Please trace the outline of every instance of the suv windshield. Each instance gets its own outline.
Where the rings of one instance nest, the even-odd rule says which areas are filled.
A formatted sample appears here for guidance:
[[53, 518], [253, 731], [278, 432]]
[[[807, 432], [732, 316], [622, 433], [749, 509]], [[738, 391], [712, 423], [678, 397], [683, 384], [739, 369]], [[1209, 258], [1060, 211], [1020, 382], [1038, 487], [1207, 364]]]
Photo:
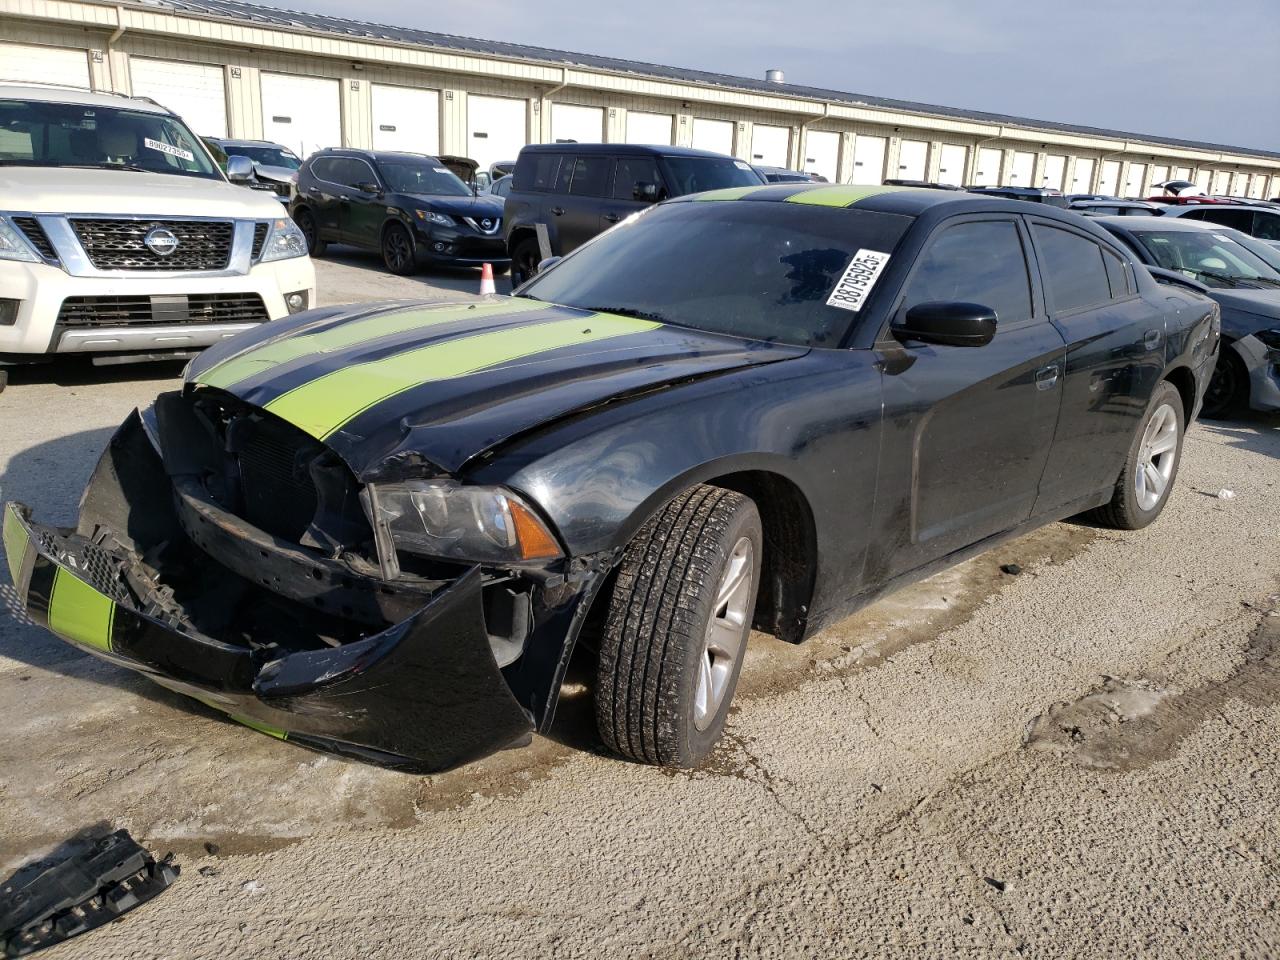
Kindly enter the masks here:
[[1180, 230], [1176, 231], [1144, 230], [1133, 234], [1159, 266], [1186, 274], [1210, 287], [1243, 287], [1272, 288], [1280, 286], [1280, 273], [1265, 261], [1225, 233], [1211, 230]]
[[230, 156], [240, 155], [260, 164], [298, 170], [301, 165], [300, 159], [291, 152], [283, 148], [272, 146], [259, 146], [229, 145], [225, 149]]
[[586, 309], [636, 315], [706, 331], [806, 346], [837, 347], [860, 314], [826, 304], [854, 257], [865, 250], [891, 254], [913, 218], [876, 212], [818, 208], [808, 205], [738, 200], [662, 204], [604, 233], [545, 274], [533, 278], [519, 295]]
[[663, 156], [663, 161], [668, 179], [668, 191], [671, 196], [678, 196], [730, 187], [753, 186], [766, 182], [745, 161], [715, 157]]
[[92, 168], [150, 172], [217, 179], [222, 178], [200, 140], [175, 116], [97, 105], [91, 106], [40, 101], [0, 100], [0, 165]]
[[448, 196], [470, 196], [472, 191], [459, 177], [436, 161], [407, 159], [379, 160], [378, 166], [391, 191], [412, 194]]

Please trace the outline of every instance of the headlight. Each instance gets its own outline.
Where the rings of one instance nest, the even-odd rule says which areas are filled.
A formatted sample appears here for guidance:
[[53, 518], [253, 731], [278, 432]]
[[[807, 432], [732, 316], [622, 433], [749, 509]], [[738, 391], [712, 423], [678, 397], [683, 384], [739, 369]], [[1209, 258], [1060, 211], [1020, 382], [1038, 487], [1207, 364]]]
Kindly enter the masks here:
[[370, 485], [367, 502], [374, 524], [389, 533], [396, 549], [426, 556], [476, 562], [520, 562], [550, 559], [562, 555], [556, 540], [543, 522], [517, 495], [500, 487], [466, 486], [450, 479]]
[[24, 236], [4, 217], [0, 217], [0, 259], [12, 260], [28, 262], [39, 262], [43, 259], [31, 246]]
[[418, 209], [414, 211], [417, 218], [422, 221], [446, 226], [450, 226], [454, 225], [454, 221], [450, 216], [433, 211]]
[[307, 243], [303, 233], [289, 217], [273, 220], [269, 234], [259, 258], [259, 262], [268, 262], [302, 256], [307, 253]]

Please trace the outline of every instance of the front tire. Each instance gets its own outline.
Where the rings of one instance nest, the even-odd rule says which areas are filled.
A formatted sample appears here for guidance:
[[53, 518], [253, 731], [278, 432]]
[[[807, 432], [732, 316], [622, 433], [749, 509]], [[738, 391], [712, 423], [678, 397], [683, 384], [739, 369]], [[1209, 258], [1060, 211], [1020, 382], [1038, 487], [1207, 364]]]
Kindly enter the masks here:
[[696, 767], [710, 753], [722, 733], [743, 661], [759, 584], [763, 542], [760, 517], [753, 502], [737, 492], [701, 484], [680, 494], [642, 527], [624, 553], [610, 600], [600, 650], [595, 705], [599, 731], [609, 749], [639, 762], [683, 768]]
[[1094, 519], [1103, 524], [1117, 529], [1138, 530], [1152, 523], [1163, 510], [1173, 489], [1179, 465], [1186, 419], [1181, 395], [1171, 383], [1163, 380], [1156, 388], [1133, 438], [1111, 502], [1093, 512]]
[[385, 265], [388, 271], [396, 275], [405, 276], [415, 273], [417, 269], [416, 256], [413, 239], [406, 228], [398, 223], [390, 223], [383, 232], [382, 253]]
[[538, 265], [541, 261], [541, 251], [539, 243], [536, 237], [525, 237], [516, 244], [512, 251], [512, 261], [511, 266], [513, 285], [519, 286], [537, 274]]

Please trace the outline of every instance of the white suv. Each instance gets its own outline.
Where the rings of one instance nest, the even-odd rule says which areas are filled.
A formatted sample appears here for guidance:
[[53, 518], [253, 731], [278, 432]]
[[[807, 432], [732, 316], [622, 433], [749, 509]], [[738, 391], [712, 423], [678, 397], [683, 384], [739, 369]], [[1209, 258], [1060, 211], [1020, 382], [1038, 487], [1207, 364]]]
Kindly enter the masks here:
[[[314, 306], [315, 276], [303, 236], [271, 194], [234, 185], [223, 175], [202, 143], [176, 115], [148, 100], [64, 88], [0, 84], [0, 365], [52, 354], [89, 353], [100, 363], [187, 355], [256, 325]], [[232, 176], [249, 174], [231, 165]]]

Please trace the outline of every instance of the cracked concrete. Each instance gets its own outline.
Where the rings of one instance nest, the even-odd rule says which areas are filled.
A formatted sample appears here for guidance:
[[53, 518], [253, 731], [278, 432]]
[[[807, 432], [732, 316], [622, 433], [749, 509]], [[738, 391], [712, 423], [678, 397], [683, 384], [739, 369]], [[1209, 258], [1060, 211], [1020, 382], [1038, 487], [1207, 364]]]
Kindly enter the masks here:
[[[412, 778], [317, 755], [244, 729], [124, 672], [84, 657], [17, 618], [0, 615], [0, 872], [100, 819], [131, 830], [156, 850], [175, 849], [185, 872], [170, 892], [120, 922], [56, 949], [58, 957], [129, 958], [605, 957], [1273, 957], [1279, 955], [1280, 748], [1275, 598], [1280, 589], [1280, 418], [1196, 426], [1187, 440], [1178, 493], [1157, 525], [1130, 535], [1060, 523], [887, 599], [798, 648], [753, 635], [729, 732], [711, 764], [696, 773], [667, 773], [603, 756], [591, 726], [589, 671], [577, 672], [552, 737], [442, 776]], [[167, 386], [172, 370], [89, 373], [55, 367], [42, 379], [29, 373], [0, 397], [0, 486], [56, 520], [69, 519], [97, 451], [129, 408]], [[1044, 734], [1072, 726], [1114, 764], [1087, 764], [1071, 737], [1032, 750], [1038, 717]], [[378, 285], [351, 259], [321, 266], [321, 280]], [[1237, 493], [1229, 502], [1196, 493], [1226, 487]]]

